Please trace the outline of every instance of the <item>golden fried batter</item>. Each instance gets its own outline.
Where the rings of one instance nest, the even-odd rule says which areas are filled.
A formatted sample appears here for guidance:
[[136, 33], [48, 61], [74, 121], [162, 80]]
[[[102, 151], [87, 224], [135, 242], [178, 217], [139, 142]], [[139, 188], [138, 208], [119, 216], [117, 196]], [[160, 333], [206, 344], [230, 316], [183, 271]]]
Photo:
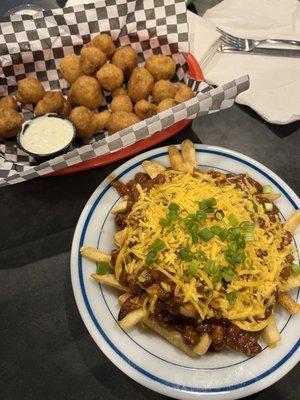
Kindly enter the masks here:
[[112, 92], [121, 86], [122, 86], [124, 80], [124, 76], [122, 70], [118, 67], [112, 64], [104, 64], [97, 73], [96, 76], [102, 87], [108, 91]]
[[186, 85], [182, 83], [180, 83], [177, 85], [177, 89], [178, 88], [174, 98], [179, 102], [183, 102], [188, 100], [194, 97], [195, 95], [193, 91]]
[[142, 99], [135, 104], [134, 109], [135, 114], [141, 119], [143, 120], [151, 117], [157, 113], [157, 107], [155, 104], [151, 103], [144, 99]]
[[134, 103], [140, 100], [147, 98], [151, 92], [154, 84], [154, 77], [150, 74], [148, 70], [142, 67], [136, 67], [133, 71], [130, 77], [127, 87], [128, 94], [131, 99]]
[[76, 128], [76, 133], [78, 137], [83, 138], [89, 138], [93, 136], [95, 134], [96, 130], [95, 114], [90, 109], [83, 106], [78, 106], [80, 107], [76, 107], [71, 111], [70, 118], [70, 119], [74, 124]]
[[71, 107], [69, 102], [64, 97], [64, 104], [62, 112], [62, 115], [67, 116], [69, 116], [71, 112]]
[[8, 108], [13, 109], [17, 111], [18, 110], [18, 106], [17, 102], [15, 98], [11, 96], [7, 96], [0, 99], [0, 108]]
[[33, 77], [28, 77], [18, 81], [18, 85], [17, 100], [23, 103], [32, 103], [36, 104], [37, 103], [43, 98], [45, 94], [45, 90], [41, 83], [35, 78]]
[[158, 104], [157, 109], [157, 113], [164, 111], [167, 109], [171, 108], [179, 104], [175, 99], [173, 99], [168, 98], [163, 100]]
[[113, 98], [119, 96], [123, 95], [127, 95], [127, 90], [123, 87], [121, 87], [112, 92], [112, 96]]
[[17, 133], [21, 126], [24, 121], [23, 117], [15, 110], [11, 108], [1, 108], [0, 111], [0, 139], [5, 139], [14, 137]]
[[113, 41], [111, 37], [107, 34], [100, 34], [98, 35], [92, 39], [92, 41], [88, 43], [85, 47], [91, 47], [89, 46], [95, 47], [103, 51], [109, 59], [111, 58], [115, 50], [115, 46]]
[[106, 125], [109, 134], [113, 134], [114, 133], [122, 130], [140, 121], [140, 118], [139, 118], [133, 113], [128, 112], [124, 111], [118, 111], [112, 113]]
[[115, 97], [114, 97], [111, 103], [111, 110], [114, 112], [118, 111], [122, 111], [133, 112], [133, 105], [129, 96], [127, 95], [119, 95]]
[[60, 71], [63, 78], [71, 85], [81, 76], [83, 75], [83, 71], [81, 69], [80, 58], [74, 54], [69, 54], [61, 61], [60, 66]]
[[156, 104], [160, 103], [163, 100], [167, 98], [174, 98], [177, 90], [177, 87], [168, 80], [158, 80], [154, 85], [152, 92], [153, 99]]
[[125, 47], [118, 48], [114, 53], [112, 59], [112, 63], [120, 68], [123, 72], [125, 79], [129, 78], [134, 68], [137, 67], [137, 54], [135, 50], [131, 47], [129, 46], [123, 46]]
[[98, 82], [95, 78], [88, 76], [80, 76], [72, 86], [69, 92], [69, 99], [71, 107], [78, 106], [83, 106], [93, 110], [99, 107], [103, 100], [103, 96], [101, 88]]
[[176, 69], [176, 65], [172, 58], [169, 57], [161, 54], [157, 55], [153, 55], [147, 58], [146, 61], [145, 66], [148, 71], [154, 76], [156, 82], [162, 79], [163, 79], [167, 80], [172, 78], [174, 76]]
[[35, 115], [39, 116], [48, 113], [55, 113], [60, 114], [63, 112], [64, 106], [64, 98], [61, 91], [50, 91], [45, 93], [45, 95], [37, 104], [34, 111]]
[[104, 110], [104, 111], [94, 114], [94, 119], [96, 126], [96, 130], [99, 131], [105, 128], [108, 121], [111, 115], [111, 112], [108, 110]]
[[80, 60], [82, 72], [87, 75], [91, 75], [95, 74], [98, 70], [99, 68], [105, 64], [107, 60], [106, 55], [103, 51], [95, 47], [83, 47], [80, 54], [81, 54]]

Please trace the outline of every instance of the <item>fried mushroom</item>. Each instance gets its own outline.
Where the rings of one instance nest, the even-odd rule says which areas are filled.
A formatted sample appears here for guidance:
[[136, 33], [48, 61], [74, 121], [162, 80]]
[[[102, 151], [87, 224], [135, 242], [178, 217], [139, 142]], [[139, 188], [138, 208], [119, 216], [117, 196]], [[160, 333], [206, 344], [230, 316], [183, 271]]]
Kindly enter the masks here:
[[159, 55], [153, 55], [149, 57], [146, 59], [145, 68], [152, 74], [155, 79], [155, 81], [158, 81], [162, 79], [166, 80], [170, 79], [174, 76], [176, 69], [176, 65], [172, 58], [169, 57], [161, 54], [157, 54]]
[[119, 95], [115, 97], [114, 97], [111, 103], [111, 110], [114, 112], [118, 111], [122, 111], [133, 112], [133, 105], [131, 100], [129, 96], [127, 95]]
[[152, 92], [153, 99], [156, 104], [160, 103], [163, 100], [167, 98], [174, 98], [177, 90], [177, 87], [172, 83], [168, 80], [160, 80], [155, 83], [153, 87]]
[[172, 99], [168, 98], [163, 100], [158, 104], [157, 109], [157, 113], [159, 113], [175, 106], [179, 104], [175, 99]]
[[137, 61], [137, 53], [132, 47], [128, 46], [117, 48], [113, 55], [112, 59], [112, 63], [120, 68], [123, 72], [125, 79], [128, 79], [130, 76], [135, 67], [137, 67], [138, 62]]
[[39, 116], [48, 113], [54, 113], [61, 114], [63, 111], [65, 103], [64, 102], [64, 98], [61, 91], [50, 91], [45, 93], [45, 95], [37, 104], [34, 111], [35, 115]]
[[92, 75], [96, 73], [99, 69], [99, 68], [105, 64], [107, 60], [106, 55], [103, 51], [98, 48], [94, 47], [83, 47], [80, 54], [80, 63], [82, 72], [87, 75]]
[[108, 91], [112, 92], [121, 86], [122, 86], [124, 80], [124, 76], [122, 70], [118, 67], [112, 64], [106, 64], [101, 67], [96, 76], [102, 87]]
[[131, 99], [134, 103], [138, 102], [140, 100], [147, 98], [151, 92], [154, 84], [154, 79], [147, 69], [143, 67], [136, 67], [133, 71], [128, 82], [127, 88], [128, 94]]
[[17, 86], [18, 84], [17, 100], [21, 102], [22, 103], [32, 103], [36, 104], [37, 103], [43, 98], [45, 94], [45, 90], [41, 83], [35, 78], [33, 77], [28, 77], [18, 81]]
[[97, 128], [96, 123], [94, 118], [95, 114], [88, 108], [83, 106], [78, 106], [80, 107], [76, 107], [71, 111], [70, 118], [70, 119], [73, 123], [75, 125], [76, 131], [77, 136], [81, 138], [88, 138], [92, 137], [95, 133]]
[[21, 126], [24, 121], [23, 117], [15, 110], [11, 108], [1, 108], [0, 111], [0, 139], [6, 139], [14, 137], [17, 133]]
[[89, 46], [98, 48], [99, 49], [105, 53], [109, 60], [112, 56], [115, 50], [115, 46], [113, 41], [111, 37], [107, 34], [99, 34], [93, 38], [91, 42], [90, 42], [85, 46], [89, 47]]
[[183, 83], [179, 83], [177, 86], [177, 90], [174, 98], [175, 98], [176, 101], [181, 102], [187, 101], [195, 96], [194, 92], [192, 91], [190, 87], [189, 87]]
[[122, 130], [140, 121], [139, 117], [133, 113], [124, 111], [118, 111], [112, 113], [106, 125], [109, 134], [113, 134], [114, 133]]
[[81, 76], [83, 75], [83, 72], [81, 68], [80, 58], [74, 54], [69, 54], [61, 61], [60, 66], [60, 71], [63, 78], [71, 85]]
[[151, 117], [157, 113], [157, 106], [154, 104], [144, 99], [142, 99], [135, 104], [134, 109], [135, 114], [142, 120], [146, 119]]
[[88, 76], [80, 76], [71, 87], [69, 94], [69, 99], [71, 107], [78, 106], [83, 106], [88, 108], [92, 110], [98, 108], [102, 102], [103, 98], [101, 87], [96, 79], [92, 77]]
[[105, 110], [96, 114], [95, 114], [94, 118], [96, 126], [97, 131], [101, 130], [105, 128], [108, 121], [111, 115], [111, 113], [109, 110]]
[[8, 108], [12, 109], [16, 111], [18, 110], [18, 105], [16, 99], [12, 96], [7, 96], [0, 99], [0, 109], [4, 108]]

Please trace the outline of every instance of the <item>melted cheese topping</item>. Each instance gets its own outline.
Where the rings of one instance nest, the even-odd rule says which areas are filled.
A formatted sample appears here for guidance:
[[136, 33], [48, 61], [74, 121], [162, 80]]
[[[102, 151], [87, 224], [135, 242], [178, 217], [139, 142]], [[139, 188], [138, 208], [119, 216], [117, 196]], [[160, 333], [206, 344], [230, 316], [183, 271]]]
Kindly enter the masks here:
[[[268, 323], [269, 318], [265, 317], [266, 309], [275, 303], [275, 292], [280, 283], [280, 273], [284, 267], [286, 255], [293, 253], [290, 245], [279, 250], [284, 232], [282, 225], [276, 216], [276, 223], [271, 223], [261, 204], [257, 203], [254, 194], [256, 189], [246, 182], [240, 190], [233, 184], [227, 183], [220, 185], [218, 181], [209, 174], [197, 174], [197, 176], [182, 172], [168, 170], [164, 172], [166, 180], [164, 184], [156, 185], [148, 192], [137, 185], [140, 196], [126, 220], [128, 236], [119, 253], [116, 263], [115, 272], [118, 280], [123, 267], [132, 277], [141, 278], [141, 272], [146, 269], [145, 260], [151, 244], [157, 237], [165, 241], [165, 248], [158, 253], [157, 259], [151, 267], [157, 269], [175, 284], [174, 295], [180, 297], [183, 303], [190, 303], [198, 313], [201, 320], [214, 317], [216, 310], [222, 317], [227, 318], [244, 330], [255, 331], [263, 329]], [[265, 223], [264, 230], [255, 223], [254, 234], [255, 240], [246, 244], [245, 252], [246, 258], [244, 262], [233, 266], [229, 265], [225, 258], [226, 242], [215, 236], [210, 240], [193, 244], [190, 235], [179, 223], [175, 223], [169, 230], [158, 222], [168, 214], [168, 207], [171, 202], [177, 203], [183, 213], [194, 214], [198, 209], [198, 201], [213, 197], [217, 200], [216, 209], [223, 210], [225, 217], [221, 223], [224, 228], [230, 228], [226, 215], [235, 214], [239, 221], [255, 221], [259, 216]], [[187, 244], [192, 252], [202, 250], [207, 258], [219, 262], [221, 268], [230, 267], [235, 271], [235, 278], [225, 285], [215, 282], [204, 270], [205, 263], [199, 265], [196, 275], [188, 282], [183, 279], [189, 265], [178, 256], [179, 249]], [[148, 289], [149, 301], [149, 312], [154, 313], [157, 294]], [[235, 304], [230, 304], [225, 295], [234, 292], [236, 296]], [[262, 258], [257, 256], [259, 250], [267, 251], [267, 256]], [[206, 226], [216, 224], [208, 219]], [[257, 205], [257, 212], [253, 207], [253, 200]], [[200, 286], [205, 290], [196, 290]]]

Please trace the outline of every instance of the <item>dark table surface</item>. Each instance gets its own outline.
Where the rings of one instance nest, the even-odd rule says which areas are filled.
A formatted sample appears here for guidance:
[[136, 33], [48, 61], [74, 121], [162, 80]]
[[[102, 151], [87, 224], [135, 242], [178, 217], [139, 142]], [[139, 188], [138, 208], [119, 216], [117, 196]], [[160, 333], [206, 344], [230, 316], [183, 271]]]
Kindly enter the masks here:
[[[70, 247], [76, 223], [83, 207], [96, 187], [120, 163], [71, 175], [39, 179], [1, 189], [0, 194], [0, 357], [0, 400], [93, 399], [132, 399], [163, 400], [165, 397], [140, 386], [117, 369], [101, 352], [88, 333], [78, 312], [72, 292], [69, 268]], [[267, 124], [248, 108], [234, 105], [231, 109], [212, 115], [195, 119], [191, 128], [186, 129], [175, 137], [161, 144], [180, 143], [185, 137], [197, 142], [222, 146], [239, 151], [265, 164], [287, 182], [299, 196], [300, 190], [300, 124], [296, 123], [285, 126]], [[266, 390], [248, 398], [260, 400], [274, 399], [297, 400], [300, 392], [299, 365], [281, 380]], [[0, 14], [24, 1], [0, 1]], [[196, 7], [199, 14], [218, 1], [198, 1]], [[45, 7], [56, 6], [55, 1], [33, 1]]]

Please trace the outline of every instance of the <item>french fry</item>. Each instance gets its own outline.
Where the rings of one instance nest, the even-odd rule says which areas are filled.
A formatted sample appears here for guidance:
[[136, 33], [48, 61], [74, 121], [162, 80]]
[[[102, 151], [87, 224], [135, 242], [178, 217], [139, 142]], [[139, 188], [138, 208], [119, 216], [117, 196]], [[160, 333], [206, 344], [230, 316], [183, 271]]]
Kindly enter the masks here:
[[95, 280], [108, 286], [112, 287], [121, 291], [128, 292], [128, 288], [127, 288], [123, 286], [118, 282], [113, 274], [100, 275], [93, 273], [95, 274], [91, 274], [91, 277]]
[[255, 196], [260, 199], [265, 199], [269, 201], [274, 201], [278, 200], [281, 196], [281, 193], [274, 193], [264, 194], [262, 193]]
[[263, 330], [263, 334], [262, 335], [264, 340], [269, 347], [276, 347], [277, 343], [281, 340], [281, 337], [277, 327], [276, 322], [274, 316], [271, 316], [269, 323]]
[[296, 210], [288, 219], [285, 223], [284, 225], [284, 229], [292, 233], [294, 232], [299, 225], [300, 223], [300, 210]]
[[189, 164], [195, 168], [197, 167], [197, 163], [196, 154], [195, 148], [193, 144], [190, 140], [184, 140], [181, 145], [181, 151], [182, 157], [184, 162]]
[[119, 304], [121, 305], [132, 296], [131, 295], [130, 293], [124, 293], [118, 297]]
[[91, 247], [81, 247], [80, 252], [82, 256], [92, 261], [96, 262], [100, 262], [102, 261], [110, 263], [111, 262], [111, 258], [110, 255], [98, 249]]
[[135, 310], [127, 314], [122, 320], [118, 322], [120, 327], [125, 330], [129, 330], [130, 329], [139, 323], [143, 320], [145, 316], [145, 312], [143, 308], [142, 308]]
[[192, 348], [187, 345], [183, 340], [182, 335], [177, 331], [173, 329], [163, 327], [154, 321], [153, 318], [150, 317], [144, 320], [144, 325], [145, 325], [168, 341], [173, 345], [191, 357], [198, 357], [198, 355], [194, 352]]
[[168, 151], [169, 149], [169, 156], [170, 162], [172, 169], [176, 170], [177, 171], [189, 172], [193, 172], [194, 168], [191, 164], [184, 162], [182, 157], [180, 153], [174, 145], [170, 145]]
[[120, 212], [126, 211], [128, 203], [127, 204], [127, 200], [125, 200], [120, 202], [112, 209], [111, 213], [114, 215]]
[[204, 333], [200, 338], [199, 343], [193, 347], [193, 351], [199, 356], [201, 356], [205, 354], [208, 350], [212, 341], [211, 337], [206, 333]]
[[123, 245], [127, 237], [127, 234], [128, 230], [126, 226], [123, 230], [116, 232], [116, 234], [114, 236], [114, 240], [116, 245], [120, 247]]
[[295, 314], [299, 312], [300, 310], [300, 305], [294, 301], [295, 300], [288, 295], [289, 294], [284, 293], [280, 293], [279, 296], [279, 301], [282, 306], [291, 314]]
[[151, 161], [147, 160], [142, 163], [142, 166], [145, 171], [150, 177], [152, 179], [156, 178], [159, 174], [163, 173], [166, 169], [163, 165], [155, 161]]

